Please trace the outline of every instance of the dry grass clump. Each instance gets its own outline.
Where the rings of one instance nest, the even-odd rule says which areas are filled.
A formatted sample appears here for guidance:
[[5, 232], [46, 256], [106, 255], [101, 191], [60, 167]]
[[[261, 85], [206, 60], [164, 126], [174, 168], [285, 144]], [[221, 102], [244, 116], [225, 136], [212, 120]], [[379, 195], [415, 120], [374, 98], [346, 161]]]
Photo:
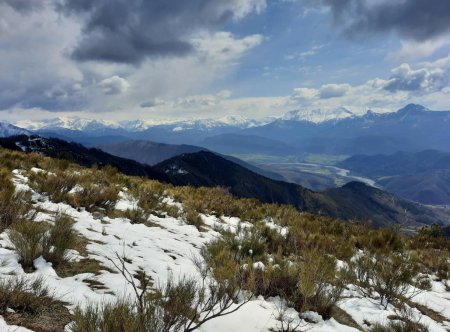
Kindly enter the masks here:
[[67, 251], [69, 249], [73, 249], [76, 245], [78, 236], [76, 232], [73, 228], [74, 221], [69, 216], [59, 213], [54, 217], [54, 225], [49, 230], [44, 239], [43, 246], [43, 250], [42, 254], [45, 260], [53, 263], [53, 267], [57, 269], [68, 262]]
[[138, 207], [132, 209], [128, 209], [124, 211], [122, 217], [129, 219], [131, 223], [136, 224], [145, 224], [148, 222], [149, 214], [144, 210]]
[[142, 180], [134, 183], [130, 188], [130, 194], [135, 197], [138, 202], [138, 206], [143, 209], [149, 211], [153, 211], [159, 208], [164, 195], [165, 189], [166, 186], [156, 181], [140, 179]]
[[264, 227], [260, 225], [254, 228], [240, 231], [237, 236], [231, 233], [210, 243], [206, 246], [204, 255], [208, 264], [214, 272], [214, 277], [220, 279], [227, 279], [230, 272], [245, 265], [244, 273], [245, 287], [250, 290], [256, 295], [267, 297], [280, 296], [287, 301], [290, 307], [294, 307], [299, 313], [309, 310], [317, 311], [325, 318], [329, 318], [333, 307], [340, 298], [345, 282], [344, 273], [336, 268], [336, 262], [335, 258], [317, 249], [300, 251], [293, 255], [286, 256], [280, 253], [274, 253], [269, 251], [267, 240], [264, 236]]
[[191, 208], [185, 208], [185, 210], [183, 212], [183, 217], [187, 224], [195, 226], [198, 230], [202, 230], [202, 228], [204, 225], [204, 223], [202, 219], [197, 211]]
[[[38, 192], [47, 195], [53, 202], [66, 202], [77, 208], [84, 207], [91, 211], [98, 209], [104, 209], [108, 211], [113, 208], [117, 200], [121, 185], [124, 181], [124, 176], [118, 172], [115, 168], [107, 166], [101, 169], [95, 166], [89, 169], [84, 169], [74, 166], [63, 160], [49, 159], [57, 161], [55, 164], [49, 163], [48, 158], [41, 157], [44, 159], [38, 166], [46, 166], [42, 172], [30, 172], [29, 177], [32, 188]], [[78, 190], [72, 191], [76, 186]]]
[[[65, 326], [71, 321], [71, 316], [67, 308], [65, 308], [62, 302], [56, 299], [48, 287], [46, 287], [42, 278], [37, 278], [33, 280], [27, 280], [22, 277], [11, 277], [7, 279], [0, 280], [0, 313], [9, 324], [23, 326], [36, 331], [51, 332], [58, 332], [63, 331]], [[15, 310], [9, 313], [8, 309]]]
[[413, 254], [418, 262], [422, 264], [426, 272], [432, 274], [436, 274], [437, 278], [441, 280], [448, 280], [450, 277], [450, 237], [446, 236], [445, 235], [441, 227], [437, 225], [432, 225], [421, 229], [420, 229], [416, 236], [409, 239], [408, 246], [413, 252]]
[[114, 185], [103, 186], [98, 184], [93, 183], [87, 185], [81, 190], [76, 193], [71, 197], [70, 201], [73, 206], [78, 208], [83, 207], [90, 211], [94, 211], [99, 208], [107, 211], [112, 210], [115, 205], [118, 198], [119, 189]]
[[27, 154], [2, 148], [0, 146], [0, 167], [4, 168], [10, 171], [21, 168], [30, 168], [36, 165], [42, 157], [41, 155], [34, 153]]
[[69, 197], [69, 203], [73, 206], [78, 208], [83, 207], [90, 211], [93, 211], [97, 209], [102, 209], [109, 211], [113, 209], [118, 199], [118, 195], [121, 187], [122, 180], [122, 176], [118, 173], [116, 169], [108, 166], [102, 169], [99, 169], [95, 167], [85, 171], [78, 176], [78, 185], [81, 187], [76, 192]]
[[47, 223], [37, 222], [30, 220], [23, 220], [14, 224], [9, 230], [9, 238], [14, 248], [20, 256], [20, 262], [25, 270], [32, 270], [34, 267], [34, 260], [42, 256], [48, 261], [52, 263], [55, 268], [62, 266], [67, 262], [66, 252], [75, 246], [77, 238], [77, 233], [72, 229], [73, 221], [70, 217], [60, 214], [55, 217], [53, 226]]
[[178, 201], [183, 203], [183, 206], [204, 214], [214, 214], [218, 216], [242, 216], [246, 210], [250, 210], [254, 207], [262, 204], [254, 199], [237, 199], [229, 193], [226, 189], [218, 187], [214, 188], [210, 188], [202, 187], [198, 188], [188, 187], [170, 187], [168, 190], [169, 194]]
[[55, 173], [53, 172], [49, 173], [45, 171], [41, 172], [29, 172], [29, 180], [32, 188], [38, 192], [47, 195], [52, 201], [56, 203], [63, 202], [67, 202], [69, 193], [77, 184], [79, 182], [80, 178], [76, 173], [64, 171], [58, 171]]
[[416, 284], [415, 280], [419, 273], [420, 267], [407, 253], [373, 254], [365, 253], [350, 263], [350, 269], [355, 275], [355, 279], [359, 286], [359, 289], [363, 296], [375, 298], [379, 298], [380, 303], [386, 309], [389, 304], [392, 303], [400, 306], [406, 297], [411, 298], [418, 293], [411, 293], [410, 287]]
[[26, 192], [16, 192], [15, 188], [11, 181], [11, 174], [8, 170], [0, 169], [0, 232], [27, 216], [30, 212], [32, 208], [30, 203], [31, 199], [30, 193]]
[[25, 270], [32, 270], [34, 266], [33, 261], [43, 254], [43, 246], [48, 228], [48, 225], [42, 223], [38, 223], [30, 220], [24, 220], [14, 224], [9, 231], [9, 238], [14, 248], [20, 256], [20, 262]]
[[429, 330], [427, 327], [419, 323], [415, 323], [410, 321], [401, 321], [395, 320], [397, 321], [390, 321], [385, 324], [377, 323], [370, 327], [369, 332], [428, 332]]

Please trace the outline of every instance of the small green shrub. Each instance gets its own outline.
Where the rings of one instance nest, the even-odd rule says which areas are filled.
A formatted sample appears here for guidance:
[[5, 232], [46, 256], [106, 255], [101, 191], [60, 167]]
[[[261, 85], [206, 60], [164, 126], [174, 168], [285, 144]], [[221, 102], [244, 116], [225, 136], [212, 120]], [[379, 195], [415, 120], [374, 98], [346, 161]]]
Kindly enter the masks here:
[[266, 265], [264, 270], [249, 267], [249, 268], [246, 274], [246, 287], [250, 290], [257, 296], [261, 295], [265, 297], [272, 297], [281, 296], [293, 306], [303, 300], [298, 290], [299, 274], [299, 268], [298, 264], [294, 264], [286, 259], [276, 259], [274, 263]]
[[13, 225], [9, 231], [9, 238], [16, 251], [17, 251], [20, 257], [20, 261], [24, 269], [32, 269], [34, 260], [41, 256], [43, 252], [43, 243], [48, 227], [42, 223], [35, 222], [28, 220], [21, 221]]
[[138, 206], [145, 211], [152, 212], [158, 210], [164, 190], [163, 186], [159, 183], [153, 181], [149, 181], [141, 184], [136, 185], [131, 189], [131, 193], [138, 201]]
[[33, 261], [42, 255], [47, 261], [52, 262], [55, 268], [65, 263], [67, 258], [66, 253], [67, 249], [73, 248], [77, 242], [77, 233], [72, 229], [73, 221], [70, 217], [59, 213], [54, 220], [54, 225], [26, 220], [14, 224], [9, 231], [9, 237], [12, 244], [20, 257], [20, 261], [24, 269], [29, 270], [33, 269]]
[[135, 206], [130, 209], [124, 210], [116, 210], [109, 211], [108, 216], [111, 218], [123, 218], [127, 219], [133, 224], [147, 224], [148, 222], [149, 214], [138, 206]]
[[114, 332], [118, 331], [129, 332], [138, 332], [142, 331], [155, 332], [157, 331], [149, 326], [144, 327], [146, 321], [145, 317], [141, 316], [137, 313], [135, 305], [130, 301], [121, 300], [116, 303], [111, 303], [101, 306], [89, 306], [84, 310], [77, 308], [74, 313], [74, 321], [71, 327], [72, 332]]
[[[360, 291], [365, 296], [374, 297], [374, 294], [378, 294], [381, 303], [386, 309], [388, 304], [394, 301], [400, 304], [408, 293], [410, 286], [415, 285], [415, 279], [418, 274], [420, 267], [410, 256], [404, 253], [393, 253], [386, 255], [376, 254], [372, 255], [365, 253], [350, 264], [350, 269], [354, 272], [356, 277], [360, 284]], [[410, 297], [416, 294], [411, 294]]]
[[56, 215], [54, 222], [54, 226], [51, 227], [48, 233], [43, 239], [43, 256], [47, 261], [52, 262], [54, 267], [57, 268], [65, 263], [67, 260], [66, 254], [67, 250], [73, 248], [77, 242], [77, 232], [72, 228], [74, 221], [68, 216], [61, 213]]
[[[169, 278], [163, 287], [158, 287], [152, 292], [143, 289], [135, 302], [128, 300], [121, 300], [116, 303], [106, 304], [100, 307], [91, 306], [84, 310], [76, 308], [72, 328], [72, 332], [113, 332], [117, 331], [132, 332], [157, 332], [180, 331], [190, 332], [196, 330], [207, 321], [224, 315], [235, 310], [229, 308], [237, 301], [238, 287], [230, 280], [226, 283], [212, 283], [207, 287], [193, 278], [182, 278], [178, 281]], [[240, 303], [238, 307], [244, 304]]]
[[345, 283], [343, 279], [345, 274], [336, 268], [336, 258], [318, 250], [310, 250], [304, 252], [301, 260], [299, 264], [300, 270], [298, 287], [303, 299], [303, 303], [296, 305], [301, 311], [308, 310], [316, 311], [325, 319], [331, 318], [331, 309], [340, 299]]
[[198, 230], [201, 230], [202, 226], [204, 226], [204, 223], [198, 212], [191, 208], [185, 208], [185, 210], [183, 214], [183, 216], [187, 224], [195, 226]]

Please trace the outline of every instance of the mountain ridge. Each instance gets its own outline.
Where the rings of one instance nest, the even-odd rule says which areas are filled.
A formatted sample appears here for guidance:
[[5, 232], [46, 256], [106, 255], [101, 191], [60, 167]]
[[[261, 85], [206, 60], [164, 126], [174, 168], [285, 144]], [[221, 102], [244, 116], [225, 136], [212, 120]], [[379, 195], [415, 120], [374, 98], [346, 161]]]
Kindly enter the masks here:
[[[0, 138], [0, 145], [6, 148], [21, 151], [36, 151], [52, 157], [63, 158], [89, 167], [95, 164], [101, 166], [112, 165], [125, 174], [142, 176], [179, 186], [191, 185], [197, 187], [205, 186], [210, 187], [222, 186], [238, 197], [254, 198], [266, 203], [291, 204], [301, 211], [313, 212], [346, 220], [372, 220], [375, 226], [392, 225], [400, 225], [405, 228], [414, 227], [435, 223], [446, 225], [449, 217], [444, 211], [430, 208], [401, 199], [377, 189], [360, 184], [347, 185], [343, 187], [321, 193], [312, 191], [295, 184], [269, 179], [215, 154], [205, 151], [175, 157], [154, 166], [144, 165], [134, 161], [113, 156], [97, 149], [89, 149], [79, 144], [66, 142], [62, 140], [23, 136]], [[359, 207], [356, 211], [355, 206]]]
[[37, 121], [26, 120], [15, 123], [16, 126], [29, 130], [35, 130], [66, 129], [86, 131], [99, 129], [99, 128], [122, 129], [134, 132], [141, 131], [160, 126], [171, 127], [176, 130], [199, 129], [206, 130], [212, 128], [226, 126], [234, 127], [243, 129], [262, 126], [275, 121], [294, 121], [314, 123], [321, 123], [329, 121], [337, 121], [349, 118], [362, 118], [366, 116], [410, 112], [416, 112], [424, 110], [434, 112], [423, 106], [418, 104], [409, 104], [400, 109], [390, 112], [377, 113], [369, 109], [365, 113], [358, 112], [354, 112], [344, 106], [333, 108], [322, 108], [305, 109], [305, 108], [289, 111], [280, 116], [273, 116], [260, 119], [248, 118], [232, 115], [216, 119], [208, 118], [193, 119], [182, 121], [164, 121], [156, 122], [137, 119], [120, 121], [102, 120], [83, 118], [77, 116], [69, 117], [58, 117], [45, 119]]

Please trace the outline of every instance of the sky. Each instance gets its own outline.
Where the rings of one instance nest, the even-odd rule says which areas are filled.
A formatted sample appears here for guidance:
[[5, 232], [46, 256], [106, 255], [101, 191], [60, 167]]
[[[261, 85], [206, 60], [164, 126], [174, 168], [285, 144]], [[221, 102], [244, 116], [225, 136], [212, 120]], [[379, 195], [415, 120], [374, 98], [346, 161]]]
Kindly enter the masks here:
[[227, 116], [258, 118], [281, 115], [288, 111], [306, 109], [332, 110], [343, 106], [360, 115], [369, 109], [381, 112], [396, 110], [409, 103], [418, 103], [435, 110], [450, 110], [450, 0], [122, 0], [0, 0], [0, 120], [13, 122], [67, 116], [111, 120], [144, 120], [156, 122], [202, 118], [218, 119]]

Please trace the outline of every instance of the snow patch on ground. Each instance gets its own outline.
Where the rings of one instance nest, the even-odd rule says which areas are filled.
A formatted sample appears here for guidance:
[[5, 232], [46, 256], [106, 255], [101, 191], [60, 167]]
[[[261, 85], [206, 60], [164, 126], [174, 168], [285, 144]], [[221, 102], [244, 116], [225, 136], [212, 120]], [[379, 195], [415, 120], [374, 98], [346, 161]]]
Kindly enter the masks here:
[[118, 210], [122, 211], [133, 210], [137, 209], [138, 205], [138, 200], [135, 199], [135, 198], [128, 194], [123, 192], [124, 191], [120, 191], [118, 195], [119, 199], [116, 204], [115, 209]]
[[0, 317], [0, 331], [5, 332], [33, 332], [33, 331], [23, 327], [12, 325], [8, 325], [5, 321], [1, 315]]
[[[78, 210], [66, 204], [52, 202], [29, 187], [28, 180], [23, 171], [15, 170], [13, 181], [17, 190], [31, 191], [36, 206], [40, 211], [37, 216], [37, 221], [51, 221], [56, 213], [66, 213], [75, 220], [74, 229], [87, 239], [88, 258], [97, 260], [106, 268], [97, 275], [86, 273], [64, 278], [58, 276], [50, 263], [40, 257], [34, 261], [36, 272], [26, 274], [19, 263], [19, 256], [10, 246], [7, 232], [0, 233], [0, 278], [8, 278], [11, 273], [28, 278], [44, 276], [45, 281], [60, 299], [69, 303], [69, 310], [78, 305], [84, 307], [89, 303], [100, 303], [113, 301], [119, 297], [134, 296], [133, 290], [120, 274], [107, 271], [116, 269], [110, 260], [115, 260], [117, 255], [126, 258], [126, 267], [133, 273], [144, 270], [157, 283], [163, 283], [171, 276], [178, 278], [184, 275], [196, 276], [198, 273], [192, 259], [199, 255], [201, 249], [204, 244], [220, 236], [219, 230], [228, 231], [239, 236], [243, 230], [253, 228], [252, 224], [233, 217], [219, 217], [211, 215], [200, 215], [206, 227], [202, 233], [195, 227], [175, 218], [151, 215], [148, 220], [156, 227], [151, 227], [141, 224], [133, 224], [127, 219], [106, 217], [96, 218], [89, 212], [83, 209]], [[236, 331], [265, 332], [282, 327], [277, 319], [282, 303], [279, 298], [264, 299], [260, 297], [254, 299], [232, 314], [209, 321], [201, 327], [200, 332], [231, 332]], [[367, 328], [366, 322], [387, 322], [388, 316], [397, 314], [391, 305], [385, 311], [376, 300], [361, 297], [352, 289], [345, 291], [345, 297], [337, 305], [344, 310], [361, 326]], [[421, 293], [412, 301], [426, 305], [450, 320], [450, 294], [441, 283], [432, 281], [432, 291]], [[355, 332], [359, 330], [343, 325], [333, 319], [323, 320], [321, 316], [313, 312], [303, 313], [302, 318], [316, 323], [305, 323], [293, 309], [287, 309], [287, 314], [291, 317], [297, 317], [304, 330], [315, 332]], [[446, 331], [449, 325], [437, 323], [414, 308], [414, 316], [433, 331]], [[137, 207], [137, 200], [125, 191], [121, 191], [116, 208], [123, 211]], [[0, 316], [0, 331], [30, 332], [22, 327], [8, 326]], [[270, 221], [265, 224], [285, 236], [289, 230]], [[182, 205], [169, 197], [163, 197], [163, 203], [177, 206], [182, 210]], [[72, 250], [69, 254], [72, 260], [83, 259], [78, 252]], [[103, 289], [94, 289], [89, 286], [89, 281], [103, 284]], [[265, 269], [263, 262], [255, 262], [254, 268]], [[32, 172], [41, 172], [35, 168]]]

